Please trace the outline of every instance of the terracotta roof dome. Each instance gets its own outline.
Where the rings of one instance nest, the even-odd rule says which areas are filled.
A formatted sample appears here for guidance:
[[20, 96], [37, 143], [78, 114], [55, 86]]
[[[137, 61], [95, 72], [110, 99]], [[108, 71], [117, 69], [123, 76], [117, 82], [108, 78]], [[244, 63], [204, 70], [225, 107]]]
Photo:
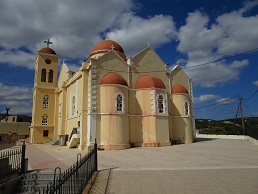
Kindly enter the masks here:
[[100, 41], [92, 47], [91, 52], [89, 55], [89, 59], [92, 55], [96, 54], [103, 53], [109, 52], [107, 51], [113, 50], [117, 51], [123, 58], [126, 58], [126, 56], [125, 56], [123, 48], [116, 42], [112, 40], [102, 40]]
[[125, 79], [120, 75], [114, 72], [109, 72], [111, 73], [108, 73], [104, 76], [102, 77], [100, 85], [105, 84], [116, 84], [121, 85], [128, 86], [128, 85]]
[[172, 89], [171, 93], [174, 94], [189, 94], [185, 87], [180, 84], [175, 84], [172, 88]]
[[41, 52], [51, 54], [57, 55], [56, 54], [56, 52], [52, 49], [48, 47], [45, 47], [40, 50], [38, 51]]
[[146, 75], [147, 76], [141, 76], [136, 82], [135, 88], [137, 89], [146, 88], [157, 88], [166, 89], [165, 85], [164, 84], [160, 78], [150, 76]]

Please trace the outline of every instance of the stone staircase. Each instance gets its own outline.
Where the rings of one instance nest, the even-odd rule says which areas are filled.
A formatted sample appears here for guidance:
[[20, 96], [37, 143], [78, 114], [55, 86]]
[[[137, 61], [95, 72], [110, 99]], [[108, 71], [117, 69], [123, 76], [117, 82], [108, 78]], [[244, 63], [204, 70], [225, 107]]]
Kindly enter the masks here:
[[[27, 194], [38, 193], [43, 193], [43, 188], [47, 188], [45, 187], [51, 183], [49, 182], [53, 182], [54, 178], [54, 174], [50, 172], [38, 171], [33, 171], [35, 172], [28, 173], [23, 175], [23, 177], [21, 181], [21, 193]], [[56, 176], [56, 179], [58, 179], [58, 176]]]
[[60, 140], [52, 140], [47, 143], [50, 145], [60, 145]]

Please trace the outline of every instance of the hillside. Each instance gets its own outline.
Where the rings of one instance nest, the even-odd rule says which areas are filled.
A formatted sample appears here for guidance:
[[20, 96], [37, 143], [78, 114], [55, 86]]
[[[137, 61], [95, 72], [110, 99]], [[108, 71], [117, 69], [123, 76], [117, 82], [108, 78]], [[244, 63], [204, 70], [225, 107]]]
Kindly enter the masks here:
[[[198, 132], [201, 134], [212, 134], [231, 135], [243, 135], [243, 131], [241, 119], [237, 119], [234, 127], [233, 122], [234, 124], [234, 119], [221, 120], [217, 121], [218, 120], [200, 119], [196, 119], [196, 129], [200, 131]], [[249, 118], [244, 118], [245, 134], [250, 136], [256, 139], [258, 139], [258, 117], [247, 117]]]

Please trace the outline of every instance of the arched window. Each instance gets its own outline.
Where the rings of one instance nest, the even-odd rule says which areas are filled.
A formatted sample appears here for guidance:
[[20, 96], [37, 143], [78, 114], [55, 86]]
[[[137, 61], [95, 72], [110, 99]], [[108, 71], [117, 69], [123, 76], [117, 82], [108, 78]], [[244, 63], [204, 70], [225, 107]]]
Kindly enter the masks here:
[[190, 111], [189, 108], [190, 110], [189, 103], [190, 102], [185, 101], [184, 104], [184, 111], [186, 116], [189, 115], [190, 115]]
[[53, 70], [49, 70], [48, 81], [49, 83], [53, 83]]
[[48, 115], [47, 114], [43, 114], [42, 119], [42, 125], [48, 125]]
[[41, 74], [41, 82], [46, 82], [46, 69], [42, 69]]
[[43, 100], [43, 108], [48, 108], [49, 100], [49, 96], [48, 95], [44, 95]]
[[76, 100], [75, 96], [73, 96], [72, 101], [72, 115], [75, 115], [76, 109]]
[[116, 110], [119, 111], [123, 111], [123, 98], [121, 94], [118, 94], [116, 98]]
[[158, 113], [164, 113], [164, 99], [163, 95], [159, 95], [158, 98]]

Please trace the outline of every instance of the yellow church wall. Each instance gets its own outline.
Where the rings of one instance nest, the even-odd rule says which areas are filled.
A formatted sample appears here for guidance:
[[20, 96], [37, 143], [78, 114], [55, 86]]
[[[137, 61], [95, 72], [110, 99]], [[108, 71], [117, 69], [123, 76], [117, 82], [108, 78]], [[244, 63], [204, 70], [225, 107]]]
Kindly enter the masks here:
[[110, 72], [116, 72], [124, 78], [127, 82], [129, 85], [128, 78], [128, 66], [126, 63], [119, 55], [112, 51], [111, 51], [106, 54], [98, 59], [98, 61], [94, 61], [93, 63], [96, 63], [97, 79], [97, 83], [100, 83], [103, 76]]
[[53, 131], [54, 137], [53, 135], [54, 139], [58, 139], [59, 138], [58, 133], [59, 133], [58, 130], [54, 130], [57, 129], [58, 129], [58, 121], [59, 117], [58, 119], [59, 115], [58, 113], [59, 109], [59, 96], [56, 90], [55, 93], [55, 102], [54, 117], [54, 126]]
[[73, 118], [69, 119], [66, 119], [66, 133], [64, 134], [69, 134], [69, 137], [71, 133], [73, 129], [73, 128], [77, 128], [78, 124], [77, 125], [78, 119], [79, 118]]
[[[97, 137], [100, 143], [99, 147], [106, 149], [122, 149], [129, 148], [129, 136], [128, 105], [128, 88], [124, 86], [118, 85], [99, 85], [99, 94], [100, 100], [98, 104], [97, 126]], [[124, 106], [123, 111], [116, 111], [116, 96], [121, 93], [124, 98], [123, 102]]]
[[99, 143], [99, 147], [106, 149], [104, 150], [117, 149], [125, 149], [130, 147], [129, 140], [128, 116], [129, 115], [119, 114], [114, 115], [106, 114], [102, 114], [101, 117], [101, 122], [99, 130], [100, 136], [99, 134], [100, 139]]
[[172, 121], [173, 133], [173, 137], [172, 139], [179, 143], [192, 143], [193, 141], [193, 134], [192, 129], [193, 131], [192, 119], [192, 115], [185, 115], [184, 102], [189, 102], [189, 106], [191, 107], [191, 100], [189, 95], [183, 94], [174, 94], [176, 95], [171, 95], [171, 98], [173, 102], [173, 112]]
[[99, 113], [116, 113], [116, 97], [118, 94], [122, 94], [124, 98], [124, 113], [128, 113], [128, 88], [124, 86], [118, 85], [100, 85], [99, 88], [99, 92], [100, 100], [97, 107]]
[[190, 95], [189, 84], [189, 79], [185, 73], [182, 69], [178, 67], [179, 68], [177, 68], [173, 71], [172, 72], [170, 76], [170, 77], [172, 84], [171, 83], [172, 87], [176, 84], [180, 84], [186, 88]]
[[[57, 55], [53, 55], [44, 53], [41, 53], [37, 55], [36, 62], [40, 64], [40, 66], [37, 66], [36, 70], [36, 74], [38, 74], [38, 75], [35, 80], [35, 85], [42, 86], [40, 85], [44, 85], [44, 87], [55, 87], [57, 82], [57, 75], [56, 77], [58, 70], [58, 57]], [[53, 70], [53, 82], [51, 83], [48, 82], [48, 72], [46, 78], [46, 82], [41, 82], [41, 70], [46, 68], [47, 72], [51, 69]], [[50, 59], [51, 60], [51, 64], [46, 64], [45, 61], [46, 59]]]
[[135, 116], [131, 115], [129, 119], [130, 125], [129, 123], [130, 128], [129, 131], [130, 143], [134, 143], [132, 144], [136, 146], [141, 146], [143, 142], [143, 133], [142, 129], [143, 117], [139, 115], [138, 116], [134, 115]]
[[62, 64], [61, 69], [59, 75], [57, 86], [59, 88], [61, 88], [63, 84], [63, 82], [67, 81], [68, 77], [68, 69], [66, 65], [64, 64]]
[[[37, 128], [33, 127], [31, 130], [32, 133], [33, 131], [33, 141], [30, 143], [37, 143], [42, 144], [40, 143], [45, 143], [49, 142], [49, 141], [54, 139], [54, 132], [53, 127], [47, 126], [41, 126], [39, 127], [35, 127]], [[48, 135], [47, 137], [43, 137], [43, 132], [44, 130], [48, 130]]]
[[143, 116], [142, 125], [143, 142], [142, 146], [145, 147], [157, 147], [158, 145], [157, 138], [156, 121], [156, 116], [145, 116], [144, 118]]
[[169, 74], [166, 73], [165, 68], [166, 70], [166, 65], [154, 51], [150, 48], [147, 48], [144, 50], [136, 56], [134, 58], [134, 63], [132, 67], [130, 68], [131, 74], [131, 87], [134, 88], [138, 78], [144, 75], [149, 75], [160, 78], [163, 82], [167, 90], [167, 92], [170, 92], [170, 87]]
[[[54, 125], [54, 115], [55, 101], [54, 90], [42, 89], [38, 89], [34, 91], [35, 99], [34, 108], [33, 115], [34, 113], [33, 119], [34, 117], [33, 124], [34, 125], [42, 125], [42, 118], [43, 114], [47, 114], [48, 116], [48, 125]], [[48, 95], [49, 97], [48, 108], [43, 108], [43, 99], [44, 95]]]
[[172, 104], [173, 112], [173, 116], [185, 116], [184, 107], [184, 102], [188, 102], [191, 110], [191, 99], [189, 95], [187, 94], [174, 94], [176, 95], [171, 95], [171, 99], [173, 103]]
[[173, 121], [174, 122], [173, 120], [173, 116], [170, 115], [168, 119], [169, 119], [168, 123], [169, 121], [169, 138], [171, 142], [172, 145], [173, 143], [173, 141], [172, 141], [174, 138]]
[[[154, 91], [150, 89], [143, 89], [141, 90], [136, 90], [135, 93], [135, 98], [133, 98], [131, 99], [132, 107], [135, 107], [132, 110], [131, 114], [142, 115], [150, 115], [154, 114], [152, 113], [151, 104], [152, 104], [151, 93]], [[134, 93], [133, 91], [132, 93]]]
[[174, 140], [178, 143], [183, 143], [187, 144], [188, 143], [192, 143], [193, 141], [193, 135], [191, 127], [192, 125], [192, 121], [191, 117], [186, 117], [182, 118], [178, 117], [174, 117], [173, 120], [173, 129], [174, 135], [173, 140]]
[[169, 137], [170, 130], [169, 129], [169, 116], [157, 116], [156, 126], [157, 142], [159, 142], [159, 146], [166, 146], [171, 145], [171, 143]]

